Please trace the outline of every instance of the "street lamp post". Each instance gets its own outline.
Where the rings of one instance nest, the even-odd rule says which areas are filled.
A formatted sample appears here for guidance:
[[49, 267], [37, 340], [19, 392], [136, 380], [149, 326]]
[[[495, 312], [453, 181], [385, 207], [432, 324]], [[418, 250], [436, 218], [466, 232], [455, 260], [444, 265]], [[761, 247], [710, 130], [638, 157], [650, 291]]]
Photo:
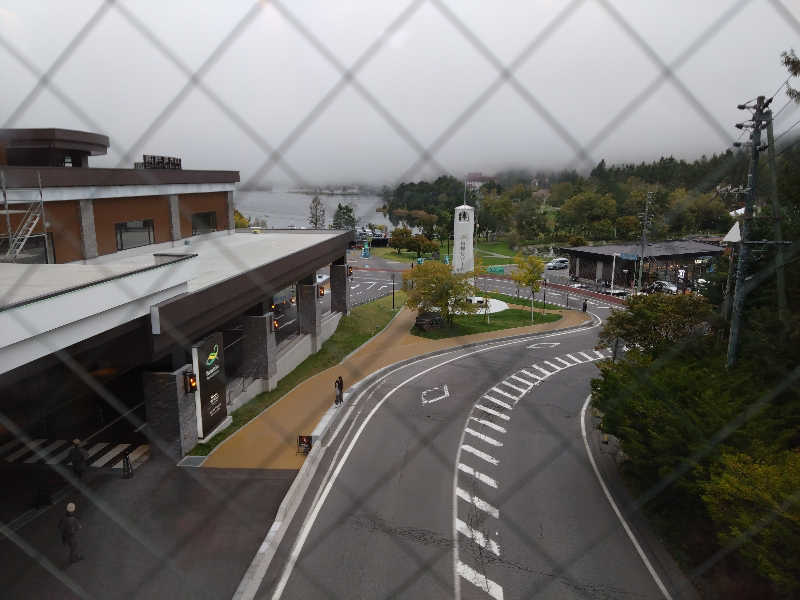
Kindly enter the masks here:
[[613, 295], [614, 290], [615, 268], [615, 263], [616, 257], [620, 255], [618, 253], [614, 253], [613, 256], [612, 263], [612, 267], [611, 288], [611, 294]]
[[395, 310], [395, 273], [392, 273], [392, 309]]

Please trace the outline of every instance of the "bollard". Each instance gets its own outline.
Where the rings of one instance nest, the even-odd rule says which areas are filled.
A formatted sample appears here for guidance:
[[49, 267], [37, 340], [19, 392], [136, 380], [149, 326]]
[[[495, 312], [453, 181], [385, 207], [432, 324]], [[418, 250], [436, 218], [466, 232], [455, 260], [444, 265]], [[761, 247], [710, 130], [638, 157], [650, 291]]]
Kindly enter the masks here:
[[123, 479], [129, 479], [133, 477], [133, 471], [130, 460], [128, 451], [123, 455], [122, 475]]

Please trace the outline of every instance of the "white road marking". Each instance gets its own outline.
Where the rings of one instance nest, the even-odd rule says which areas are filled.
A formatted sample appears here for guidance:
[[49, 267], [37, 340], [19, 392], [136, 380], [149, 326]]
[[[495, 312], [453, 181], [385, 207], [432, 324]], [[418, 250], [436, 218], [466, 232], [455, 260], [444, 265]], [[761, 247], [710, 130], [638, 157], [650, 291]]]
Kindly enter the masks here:
[[578, 352], [578, 354], [579, 354], [587, 359], [587, 361], [593, 361], [596, 359], [583, 352]]
[[[436, 369], [461, 359], [502, 347], [525, 343], [533, 339], [541, 339], [586, 332], [598, 327], [602, 324], [602, 319], [592, 314], [594, 318], [591, 324], [575, 329], [499, 343], [489, 343], [485, 346], [463, 354], [463, 349], [457, 349], [438, 355], [421, 358], [411, 363], [398, 366], [385, 373], [360, 392], [351, 406], [357, 404], [364, 395], [372, 391], [389, 377], [399, 371], [417, 363], [434, 359], [441, 359], [451, 354], [456, 354], [451, 358], [446, 359], [410, 376], [386, 393], [373, 407], [359, 426], [328, 481], [320, 491], [297, 536], [272, 597], [275, 600], [281, 597], [310, 532], [331, 490], [357, 442], [374, 415], [397, 390], [408, 383]], [[262, 574], [259, 578], [246, 582], [242, 581], [237, 592], [239, 600], [253, 600], [263, 579]], [[460, 593], [458, 571], [458, 546], [456, 543], [453, 550], [454, 560], [454, 600], [460, 600]], [[476, 404], [476, 408], [481, 408], [486, 412], [509, 421], [509, 417]], [[453, 485], [455, 498], [458, 470], [454, 469]], [[455, 500], [452, 504], [454, 529], [457, 509]]]
[[[511, 388], [520, 393], [520, 395], [524, 395], [527, 392], [529, 388], [527, 389], [521, 388], [512, 384], [507, 381], [509, 380], [504, 380], [497, 385], [501, 384]], [[520, 398], [515, 398], [516, 401]]]
[[492, 397], [487, 394], [482, 397], [507, 410], [511, 410], [513, 407], [507, 403]]
[[574, 366], [574, 363], [571, 363], [559, 357], [555, 357], [554, 360], [556, 360], [562, 363], [568, 367]]
[[487, 502], [479, 498], [460, 488], [456, 488], [456, 495], [463, 500], [473, 505], [477, 508], [489, 514], [494, 517], [499, 519], [499, 510]]
[[504, 420], [510, 420], [509, 416], [482, 405], [476, 405], [475, 408]]
[[464, 522], [458, 519], [456, 524], [458, 532], [470, 539], [483, 548], [487, 549], [497, 556], [500, 556], [500, 552], [499, 545], [494, 540], [488, 539], [481, 531], [471, 528]]
[[457, 566], [457, 571], [459, 575], [477, 587], [484, 591], [496, 600], [503, 600], [503, 588], [499, 585], [473, 569], [459, 560]]
[[510, 379], [513, 379], [522, 383], [528, 387], [524, 390], [524, 393], [526, 393], [532, 389], [534, 387], [535, 383], [522, 378], [515, 374], [510, 376]]
[[499, 460], [486, 453], [481, 451], [477, 449], [472, 446], [466, 444], [462, 444], [461, 449], [472, 454], [494, 466], [496, 466], [499, 464]]
[[551, 372], [548, 371], [541, 367], [536, 364], [535, 364], [531, 366], [541, 372], [542, 372], [545, 378], [550, 376]]
[[497, 481], [487, 475], [468, 466], [462, 463], [458, 463], [458, 469], [463, 472], [468, 474], [474, 477], [483, 483], [493, 488], [497, 489], [498, 485]]
[[659, 589], [667, 600], [672, 600], [672, 597], [659, 577], [637, 540], [610, 493], [604, 481], [596, 463], [594, 456], [589, 446], [586, 429], [586, 411], [591, 399], [591, 394], [585, 400], [581, 412], [581, 432], [584, 444], [588, 457], [598, 481], [607, 499], [640, 557]]
[[543, 379], [539, 376], [534, 374], [522, 368], [519, 372], [523, 373], [528, 376], [534, 379], [534, 385], [535, 385]]
[[[149, 444], [144, 444], [138, 446], [134, 451], [129, 454], [129, 460], [132, 464], [136, 462], [142, 455], [149, 451]], [[124, 461], [121, 459], [111, 468], [117, 469], [121, 469]]]
[[106, 453], [100, 458], [97, 461], [93, 462], [91, 466], [96, 467], [101, 467], [105, 465], [109, 462], [121, 451], [122, 451], [132, 444], [122, 443], [124, 444], [117, 444], [110, 452]]
[[506, 429], [489, 421], [482, 419], [474, 417], [469, 417], [470, 419], [497, 431], [504, 434], [507, 432]]
[[556, 372], [561, 370], [565, 367], [561, 367], [549, 361], [545, 360], [544, 363], [545, 364], [551, 368]]
[[350, 289], [353, 290], [361, 286], [359, 285], [361, 284], [358, 284], [350, 286]]
[[556, 347], [554, 346], [560, 345], [560, 342], [539, 342], [526, 347], [529, 349], [550, 348]]
[[378, 288], [378, 291], [382, 290], [382, 289], [390, 287], [391, 286], [385, 285], [383, 285]]
[[8, 462], [13, 462], [24, 455], [34, 450], [43, 444], [47, 439], [37, 439], [31, 441], [27, 444], [23, 444], [23, 447], [19, 449], [12, 454], [7, 457], [6, 460]]
[[[496, 387], [492, 387], [490, 391], [493, 391], [509, 398], [513, 400], [517, 400], [518, 398], [517, 397], [513, 395], [503, 391]], [[507, 408], [512, 408], [509, 406], [507, 406]]]
[[46, 447], [41, 449], [39, 453], [34, 453], [34, 455], [23, 462], [28, 463], [33, 463], [37, 461], [42, 457], [41, 455], [43, 454], [45, 458], [54, 450], [67, 442], [63, 440], [58, 440], [53, 442]]
[[465, 432], [476, 437], [489, 444], [494, 446], [499, 447], [503, 446], [503, 443], [491, 437], [476, 431], [470, 428], [465, 428]]
[[377, 282], [373, 282], [375, 281], [371, 282], [367, 288], [367, 291], [372, 288], [372, 287], [376, 285]]
[[582, 364], [584, 361], [581, 360], [576, 357], [572, 354], [566, 354], [567, 358], [568, 357], [576, 363], [578, 364]]
[[608, 306], [596, 306], [597, 309], [609, 309], [612, 307]]
[[[433, 403], [438, 401], [449, 397], [449, 391], [447, 385], [443, 383], [443, 385], [423, 391], [421, 395], [421, 402], [423, 405]], [[434, 396], [427, 395], [432, 392], [437, 392], [437, 390], [442, 390]]]
[[600, 351], [594, 350], [595, 354], [599, 356], [599, 358], [604, 359], [606, 358], [604, 354], [603, 355]]

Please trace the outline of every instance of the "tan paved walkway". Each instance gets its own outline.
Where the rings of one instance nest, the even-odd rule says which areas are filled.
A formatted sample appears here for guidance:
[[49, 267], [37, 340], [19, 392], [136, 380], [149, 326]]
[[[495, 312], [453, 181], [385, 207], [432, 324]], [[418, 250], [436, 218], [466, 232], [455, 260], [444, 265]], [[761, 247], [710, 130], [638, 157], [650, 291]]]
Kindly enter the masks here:
[[404, 308], [385, 330], [359, 349], [340, 364], [307, 379], [217, 447], [204, 463], [203, 467], [299, 469], [305, 457], [296, 453], [298, 435], [311, 433], [333, 403], [335, 378], [341, 374], [346, 388], [382, 367], [405, 359], [435, 351], [474, 342], [525, 334], [556, 330], [574, 326], [591, 319], [585, 313], [571, 310], [547, 311], [561, 313], [563, 318], [555, 322], [439, 340], [429, 340], [409, 334], [417, 313]]

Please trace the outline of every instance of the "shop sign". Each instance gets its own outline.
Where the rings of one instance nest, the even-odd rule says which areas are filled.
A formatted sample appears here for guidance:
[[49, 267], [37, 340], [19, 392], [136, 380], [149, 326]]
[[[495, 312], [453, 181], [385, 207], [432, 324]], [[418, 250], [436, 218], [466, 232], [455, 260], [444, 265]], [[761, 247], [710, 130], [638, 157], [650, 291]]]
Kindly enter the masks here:
[[215, 332], [192, 348], [193, 365], [197, 378], [197, 391], [195, 397], [197, 411], [198, 436], [203, 439], [216, 428], [227, 416], [226, 388], [226, 381], [224, 365], [223, 337], [221, 332]]

